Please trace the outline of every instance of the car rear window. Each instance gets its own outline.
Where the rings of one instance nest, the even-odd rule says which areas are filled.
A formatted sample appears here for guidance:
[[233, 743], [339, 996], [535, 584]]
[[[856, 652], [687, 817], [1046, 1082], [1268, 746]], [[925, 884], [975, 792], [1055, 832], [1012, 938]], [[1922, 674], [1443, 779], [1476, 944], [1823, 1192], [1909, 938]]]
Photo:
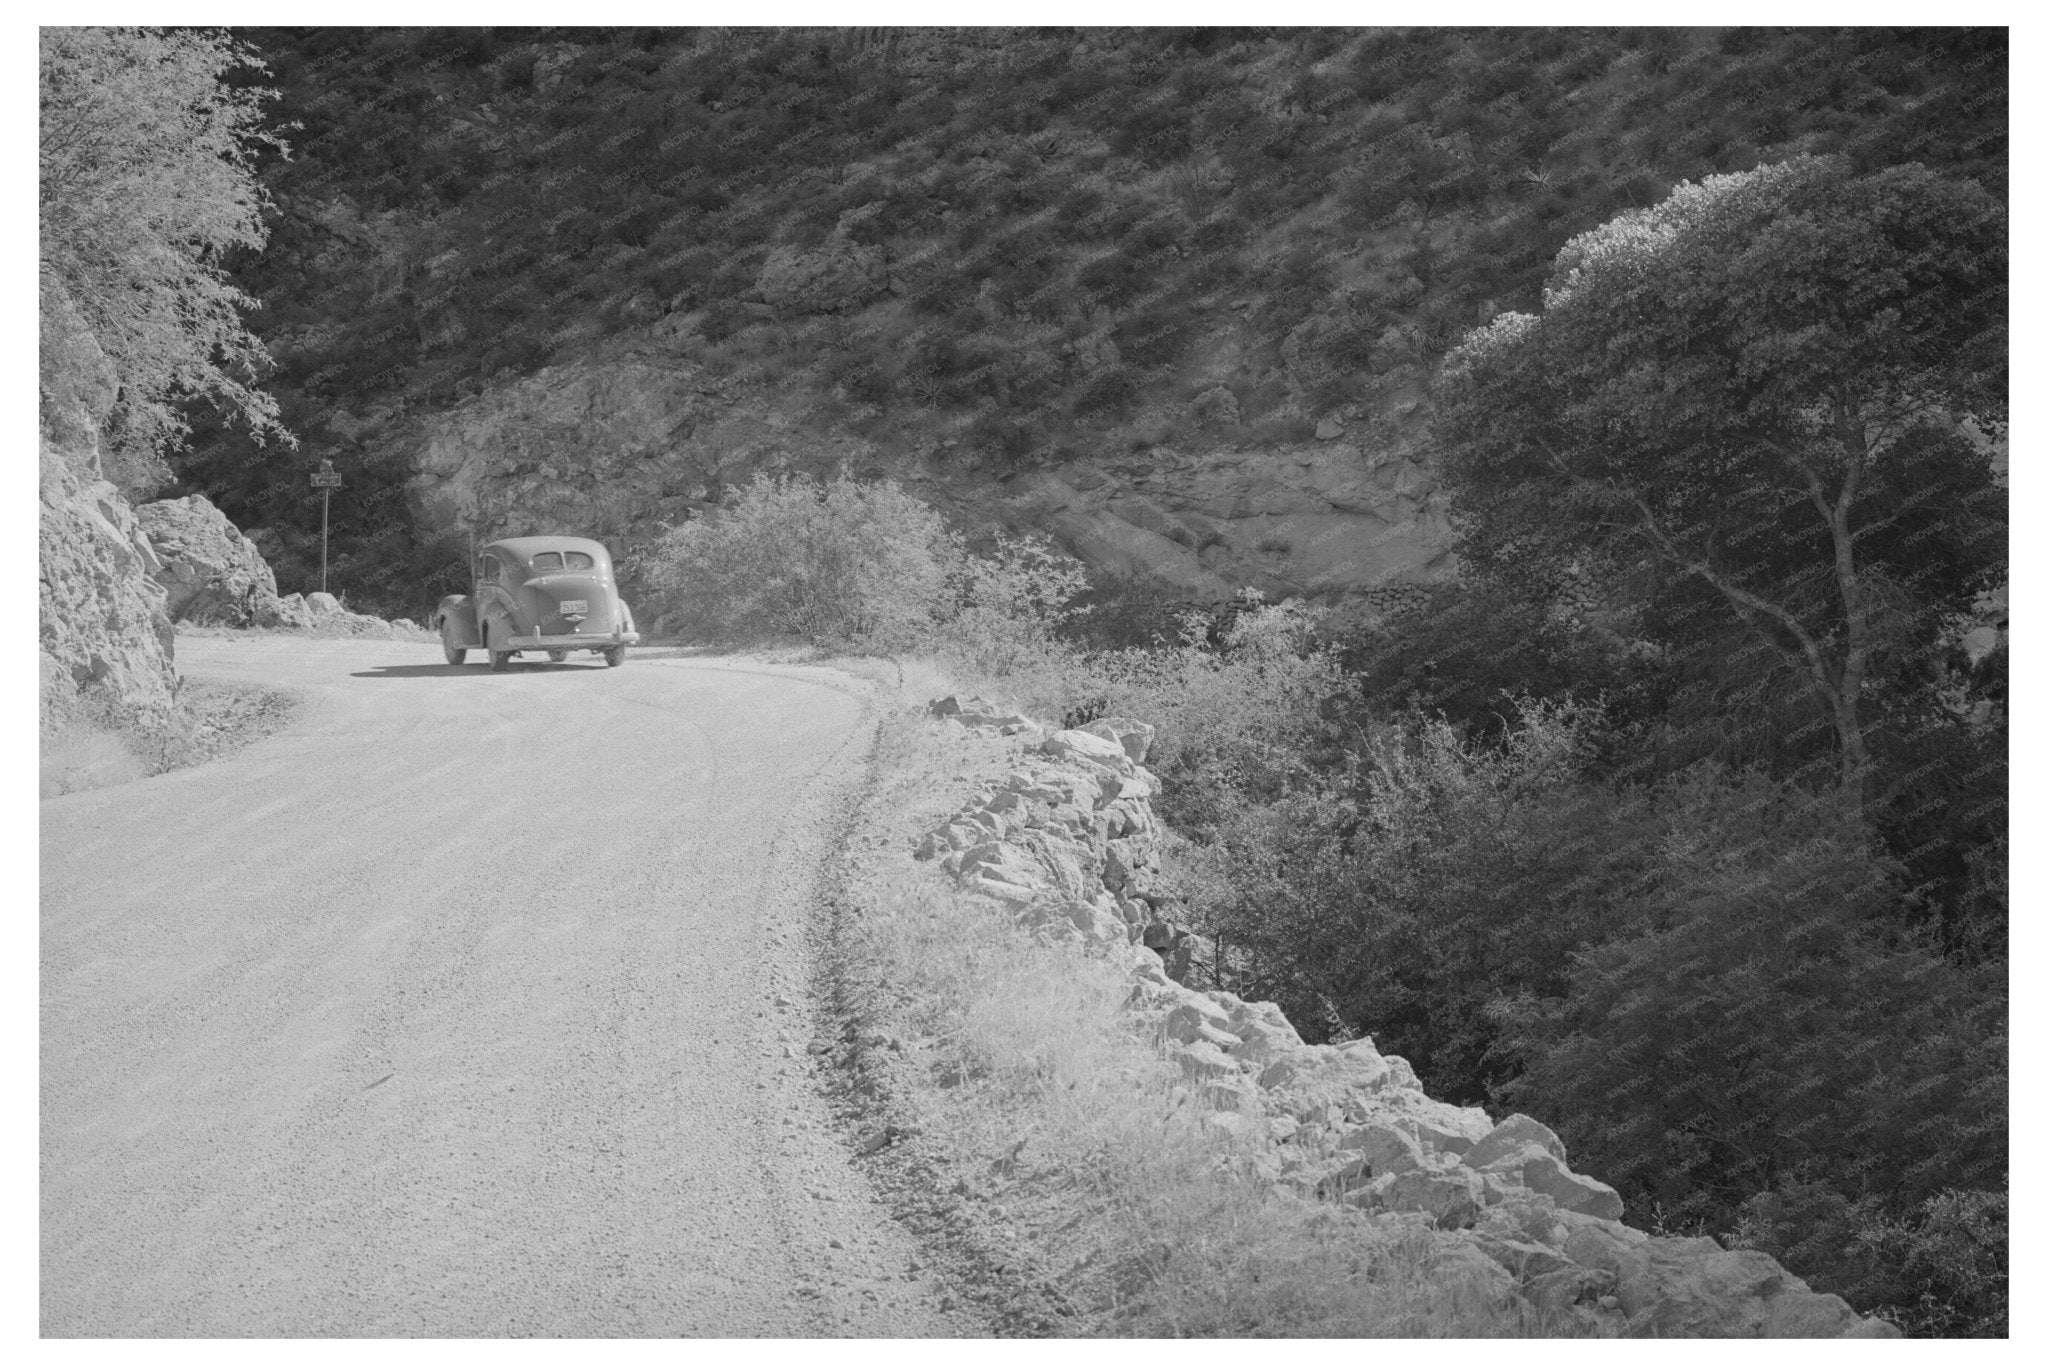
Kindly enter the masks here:
[[594, 567], [594, 561], [592, 556], [583, 552], [570, 551], [565, 553], [566, 566], [571, 569], [589, 569]]
[[562, 555], [557, 552], [544, 552], [534, 556], [530, 566], [534, 571], [541, 572], [552, 570], [558, 570], [562, 568]]

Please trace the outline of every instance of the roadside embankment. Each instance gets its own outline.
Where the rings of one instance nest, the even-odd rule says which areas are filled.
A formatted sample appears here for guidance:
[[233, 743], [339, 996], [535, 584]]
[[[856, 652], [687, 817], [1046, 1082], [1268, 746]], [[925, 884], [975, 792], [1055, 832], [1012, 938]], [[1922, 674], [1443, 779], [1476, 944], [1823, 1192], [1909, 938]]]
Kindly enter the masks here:
[[952, 698], [884, 723], [875, 782], [850, 842], [839, 914], [838, 1034], [826, 1040], [864, 1155], [930, 1244], [950, 1248], [970, 1289], [1021, 1332], [1101, 1335], [1754, 1336], [1892, 1335], [1756, 1252], [1726, 1250], [1708, 1238], [1658, 1238], [1622, 1223], [1619, 1195], [1569, 1164], [1561, 1141], [1536, 1120], [1433, 1101], [1402, 1058], [1381, 1055], [1368, 1038], [1339, 1045], [1307, 1045], [1276, 1006], [1185, 985], [1191, 940], [1163, 916], [1155, 777], [1143, 766], [1151, 727], [1119, 718], [1050, 733], [1027, 717]]

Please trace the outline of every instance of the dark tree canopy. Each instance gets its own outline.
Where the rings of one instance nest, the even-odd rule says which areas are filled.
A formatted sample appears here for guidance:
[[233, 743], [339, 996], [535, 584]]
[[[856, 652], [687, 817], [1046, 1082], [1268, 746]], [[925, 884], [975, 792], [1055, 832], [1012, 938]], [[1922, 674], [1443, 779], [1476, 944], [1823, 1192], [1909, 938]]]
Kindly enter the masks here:
[[1441, 467], [1461, 509], [1461, 555], [1478, 574], [1558, 584], [1572, 577], [1687, 576], [1793, 662], [1833, 721], [1843, 789], [1860, 805], [1869, 766], [1864, 693], [1887, 660], [1927, 651], [1940, 614], [1992, 585], [2004, 553], [2004, 496], [1987, 455], [2006, 413], [2006, 223], [2003, 208], [1981, 188], [1910, 165], [1859, 176], [1837, 158], [1805, 158], [1681, 186], [1657, 207], [1629, 213], [1572, 240], [1556, 259], [1541, 316], [1507, 313], [1473, 334], [1447, 359], [1437, 425]]

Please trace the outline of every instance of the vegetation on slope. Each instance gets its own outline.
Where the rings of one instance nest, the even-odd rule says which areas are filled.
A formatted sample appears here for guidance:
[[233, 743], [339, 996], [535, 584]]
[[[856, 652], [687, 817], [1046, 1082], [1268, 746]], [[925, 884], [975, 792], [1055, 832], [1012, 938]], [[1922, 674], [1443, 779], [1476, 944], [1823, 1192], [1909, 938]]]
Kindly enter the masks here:
[[[267, 304], [257, 328], [279, 362], [273, 382], [286, 422], [349, 477], [336, 505], [337, 561], [366, 604], [420, 576], [397, 487], [412, 471], [350, 439], [365, 416], [435, 409], [663, 318], [676, 351], [737, 377], [805, 392], [819, 421], [889, 442], [942, 433], [961, 462], [995, 470], [1159, 442], [1247, 445], [1302, 438], [1330, 411], [1410, 430], [1444, 349], [1501, 308], [1533, 308], [1547, 264], [1566, 239], [1689, 179], [1802, 152], [1839, 152], [1860, 168], [1917, 160], [2005, 188], [2004, 35], [1964, 30], [258, 30], [243, 34], [269, 61], [296, 151], [263, 169], [279, 210], [269, 251], [246, 259], [237, 279]], [[178, 466], [243, 526], [270, 528], [287, 588], [315, 523], [300, 477], [220, 433]]]
[[[1743, 543], [1704, 534], [1767, 479], [1749, 441], [1782, 435], [1816, 369], [1778, 305], [1743, 312], [1743, 269], [1694, 294], [1657, 294], [1700, 325], [1611, 375], [1535, 350], [1439, 363], [1466, 330], [1508, 310], [1551, 319], [1546, 277], [1626, 238], [1677, 182], [1823, 152], [1852, 215], [1840, 231], [1978, 232], [2005, 191], [2004, 35], [1958, 31], [808, 32], [252, 31], [275, 71], [301, 154], [262, 168], [281, 217], [236, 279], [262, 299], [281, 417], [344, 467], [338, 560], [401, 602], [427, 577], [405, 524], [397, 448], [349, 444], [363, 411], [432, 409], [657, 321], [662, 345], [740, 379], [809, 393], [813, 418], [886, 440], [945, 430], [962, 462], [993, 468], [1163, 440], [1257, 447], [1336, 411], [1411, 437], [1436, 417], [1473, 572], [1419, 614], [1336, 640], [1317, 638], [1300, 609], [1253, 606], [1144, 651], [1085, 652], [1052, 636], [1067, 598], [1028, 591], [1029, 557], [979, 571], [928, 541], [940, 591], [890, 605], [929, 647], [989, 664], [1078, 719], [1108, 710], [1158, 717], [1173, 818], [1196, 843], [1184, 888], [1229, 986], [1280, 999], [1308, 1031], [1372, 1032], [1447, 1097], [1507, 1101], [1547, 1121], [1646, 1218], [1763, 1247], [1814, 1283], [1926, 1333], [2004, 1332], [2006, 815], [2002, 488], [1958, 415], [1998, 419], [2002, 379], [1885, 436], [1845, 535], [1777, 523]], [[177, 470], [244, 524], [274, 531], [288, 580], [310, 506], [295, 475], [196, 418], [200, 436]], [[1934, 254], [1973, 263], [1974, 281], [1907, 271], [1910, 333], [2002, 311], [1992, 235]], [[1642, 451], [1700, 457], [1636, 535], [1602, 509]], [[1550, 496], [1499, 407], [1523, 399], [1570, 474], [1605, 484], [1600, 497]], [[1620, 393], [1632, 438], [1607, 445], [1594, 409]], [[1004, 653], [988, 612], [1019, 614], [1029, 648]], [[1716, 372], [1763, 328], [1786, 346]], [[1851, 271], [1847, 297], [1884, 296], [1895, 282]], [[1517, 520], [1525, 490], [1566, 516]]]
[[105, 471], [131, 494], [148, 491], [169, 475], [162, 453], [180, 446], [188, 427], [184, 408], [199, 402], [217, 417], [241, 422], [247, 439], [261, 444], [290, 436], [279, 427], [274, 397], [256, 386], [269, 360], [242, 316], [257, 301], [226, 278], [222, 263], [230, 251], [259, 249], [265, 242], [267, 198], [253, 171], [258, 152], [280, 146], [263, 128], [267, 91], [227, 84], [229, 75], [262, 72], [261, 63], [239, 44], [198, 32], [79, 27], [42, 29], [39, 59], [39, 196], [40, 407], [43, 426], [65, 441], [103, 441]]
[[[1626, 1196], [1634, 1219], [1769, 1250], [1809, 1281], [1924, 1333], [2000, 1335], [2005, 1329], [2006, 941], [2003, 645], [1969, 649], [2005, 580], [2003, 490], [1970, 431], [2002, 429], [2004, 225], [1995, 205], [1917, 171], [1854, 177], [1839, 162], [1805, 161], [1708, 182], [1568, 245], [1542, 312], [1479, 329], [1453, 359], [1436, 429], [1461, 514], [1468, 581], [1438, 594], [1437, 611], [1324, 641], [1301, 606], [1255, 604], [1148, 649], [1088, 652], [1053, 638], [998, 667], [1007, 687], [1075, 720], [1114, 712], [1158, 721], [1163, 810], [1194, 842], [1183, 884], [1188, 915], [1218, 940], [1202, 968], [1241, 996], [1276, 999], [1311, 1037], [1366, 1033], [1413, 1062], [1436, 1095], [1534, 1113]], [[798, 568], [792, 514], [836, 502], [870, 519], [807, 522], [835, 555], [886, 543], [893, 560], [958, 553], [941, 526], [899, 496], [758, 485], [670, 542], [676, 592], [721, 589], [689, 556], [698, 540]], [[900, 573], [838, 578], [863, 601], [831, 616], [843, 633], [970, 663], [947, 594], [894, 592]], [[1071, 583], [1015, 613], [1032, 632], [1066, 615]], [[755, 573], [723, 590], [772, 594], [802, 574]], [[1712, 268], [1717, 254], [1747, 263], [1738, 280]], [[770, 620], [765, 603], [725, 618]]]

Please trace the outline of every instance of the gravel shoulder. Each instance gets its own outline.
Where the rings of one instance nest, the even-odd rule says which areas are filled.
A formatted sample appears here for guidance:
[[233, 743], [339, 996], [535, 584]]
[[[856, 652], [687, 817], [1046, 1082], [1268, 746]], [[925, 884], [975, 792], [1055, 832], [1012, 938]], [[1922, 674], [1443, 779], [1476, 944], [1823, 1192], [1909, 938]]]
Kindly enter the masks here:
[[978, 1324], [946, 1310], [909, 1234], [878, 1203], [817, 1085], [808, 1048], [817, 874], [863, 781], [875, 716], [855, 680], [828, 670], [676, 656], [639, 658], [618, 670], [583, 664], [448, 669], [431, 644], [242, 637], [180, 639], [180, 666], [221, 685], [295, 691], [307, 700], [287, 727], [211, 762], [41, 804], [41, 1330], [51, 1336], [897, 1336], [974, 1334]]

